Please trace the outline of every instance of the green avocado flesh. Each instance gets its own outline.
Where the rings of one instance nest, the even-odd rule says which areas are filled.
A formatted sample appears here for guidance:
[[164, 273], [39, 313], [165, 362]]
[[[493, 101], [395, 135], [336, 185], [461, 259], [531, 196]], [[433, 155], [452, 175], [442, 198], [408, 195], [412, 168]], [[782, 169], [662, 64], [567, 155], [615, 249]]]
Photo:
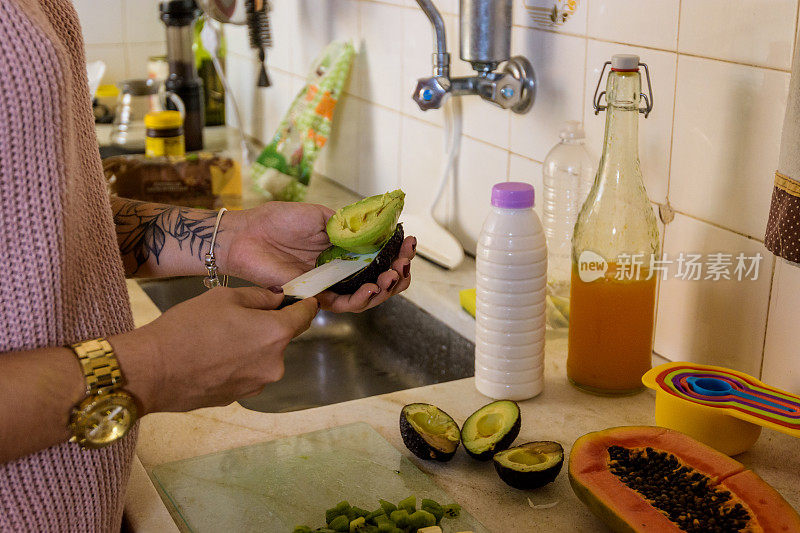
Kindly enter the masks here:
[[[391, 266], [393, 261], [398, 257], [404, 238], [403, 224], [397, 224], [394, 232], [390, 238], [383, 246], [376, 257], [365, 267], [354, 274], [330, 287], [329, 290], [339, 294], [352, 294], [365, 283], [376, 283], [380, 274], [388, 270]], [[333, 245], [321, 253], [317, 258], [316, 267], [350, 253], [342, 248]]]
[[551, 482], [556, 478], [562, 467], [564, 455], [562, 446], [558, 442], [548, 441], [538, 441], [524, 444], [496, 453], [493, 458], [495, 469], [502, 480], [512, 487], [522, 490], [538, 488]]
[[350, 252], [362, 254], [377, 251], [390, 238], [394, 231], [403, 208], [405, 195], [403, 191], [399, 189], [383, 194], [369, 197], [340, 209], [329, 219], [326, 230], [331, 243]]
[[449, 415], [434, 405], [422, 403], [416, 403], [404, 406], [400, 415], [400, 429], [403, 440], [408, 449], [418, 457], [427, 460], [447, 461], [451, 459], [459, 446], [461, 435], [457, 424]]
[[519, 408], [515, 402], [507, 400], [501, 400], [493, 402], [482, 407], [472, 414], [464, 423], [461, 433], [462, 442], [469, 455], [478, 460], [488, 460], [497, 452], [509, 447], [519, 433], [521, 425], [521, 416]]

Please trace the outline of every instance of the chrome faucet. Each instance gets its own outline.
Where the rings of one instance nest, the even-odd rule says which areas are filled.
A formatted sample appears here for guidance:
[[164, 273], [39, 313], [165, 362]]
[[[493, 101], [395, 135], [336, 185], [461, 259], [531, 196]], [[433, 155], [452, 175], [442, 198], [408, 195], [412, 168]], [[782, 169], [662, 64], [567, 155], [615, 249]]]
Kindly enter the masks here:
[[[476, 95], [504, 109], [510, 109], [516, 113], [526, 113], [532, 105], [536, 87], [534, 70], [529, 60], [522, 56], [510, 57], [510, 49], [512, 18], [512, 0], [460, 0], [460, 58], [470, 63], [477, 75], [466, 77], [450, 78], [450, 55], [447, 51], [446, 34], [443, 19], [431, 0], [416, 0], [420, 7], [430, 20], [435, 34], [435, 51], [433, 55], [433, 76], [419, 79], [412, 97], [423, 111], [440, 108], [448, 96]], [[503, 70], [498, 72], [497, 68], [504, 63]]]

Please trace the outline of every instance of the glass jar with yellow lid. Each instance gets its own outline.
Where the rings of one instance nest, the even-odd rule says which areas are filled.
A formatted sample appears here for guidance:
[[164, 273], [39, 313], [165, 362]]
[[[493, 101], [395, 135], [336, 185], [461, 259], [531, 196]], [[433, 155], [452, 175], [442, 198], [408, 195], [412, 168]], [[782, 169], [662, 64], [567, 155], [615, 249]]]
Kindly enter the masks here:
[[182, 115], [177, 111], [168, 110], [146, 113], [144, 121], [146, 130], [145, 147], [145, 153], [146, 157], [180, 156], [185, 155], [185, 146]]

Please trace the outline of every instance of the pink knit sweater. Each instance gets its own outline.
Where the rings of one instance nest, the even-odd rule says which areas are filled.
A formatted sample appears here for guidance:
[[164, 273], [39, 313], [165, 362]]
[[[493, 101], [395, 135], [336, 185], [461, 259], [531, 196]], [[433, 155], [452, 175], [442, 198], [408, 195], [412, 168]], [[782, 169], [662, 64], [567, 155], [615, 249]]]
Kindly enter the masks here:
[[[3, 276], [0, 280], [0, 352], [52, 346], [119, 333], [133, 327], [122, 267], [97, 148], [86, 78], [84, 51], [77, 17], [70, 0], [0, 0], [0, 246]], [[135, 434], [114, 445], [98, 451], [83, 452], [68, 442], [0, 466], [0, 531], [119, 531], [124, 491], [135, 444]]]

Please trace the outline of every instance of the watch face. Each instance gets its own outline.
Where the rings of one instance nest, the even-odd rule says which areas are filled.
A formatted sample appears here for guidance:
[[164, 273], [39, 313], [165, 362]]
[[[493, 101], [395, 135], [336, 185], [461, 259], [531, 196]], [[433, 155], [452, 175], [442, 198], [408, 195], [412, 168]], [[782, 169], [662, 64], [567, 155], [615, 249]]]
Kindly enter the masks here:
[[108, 445], [124, 436], [132, 426], [136, 418], [136, 407], [132, 398], [124, 392], [113, 392], [108, 394], [103, 394], [90, 398], [82, 404], [79, 412], [73, 422], [74, 432], [78, 442], [89, 448], [98, 448]]

